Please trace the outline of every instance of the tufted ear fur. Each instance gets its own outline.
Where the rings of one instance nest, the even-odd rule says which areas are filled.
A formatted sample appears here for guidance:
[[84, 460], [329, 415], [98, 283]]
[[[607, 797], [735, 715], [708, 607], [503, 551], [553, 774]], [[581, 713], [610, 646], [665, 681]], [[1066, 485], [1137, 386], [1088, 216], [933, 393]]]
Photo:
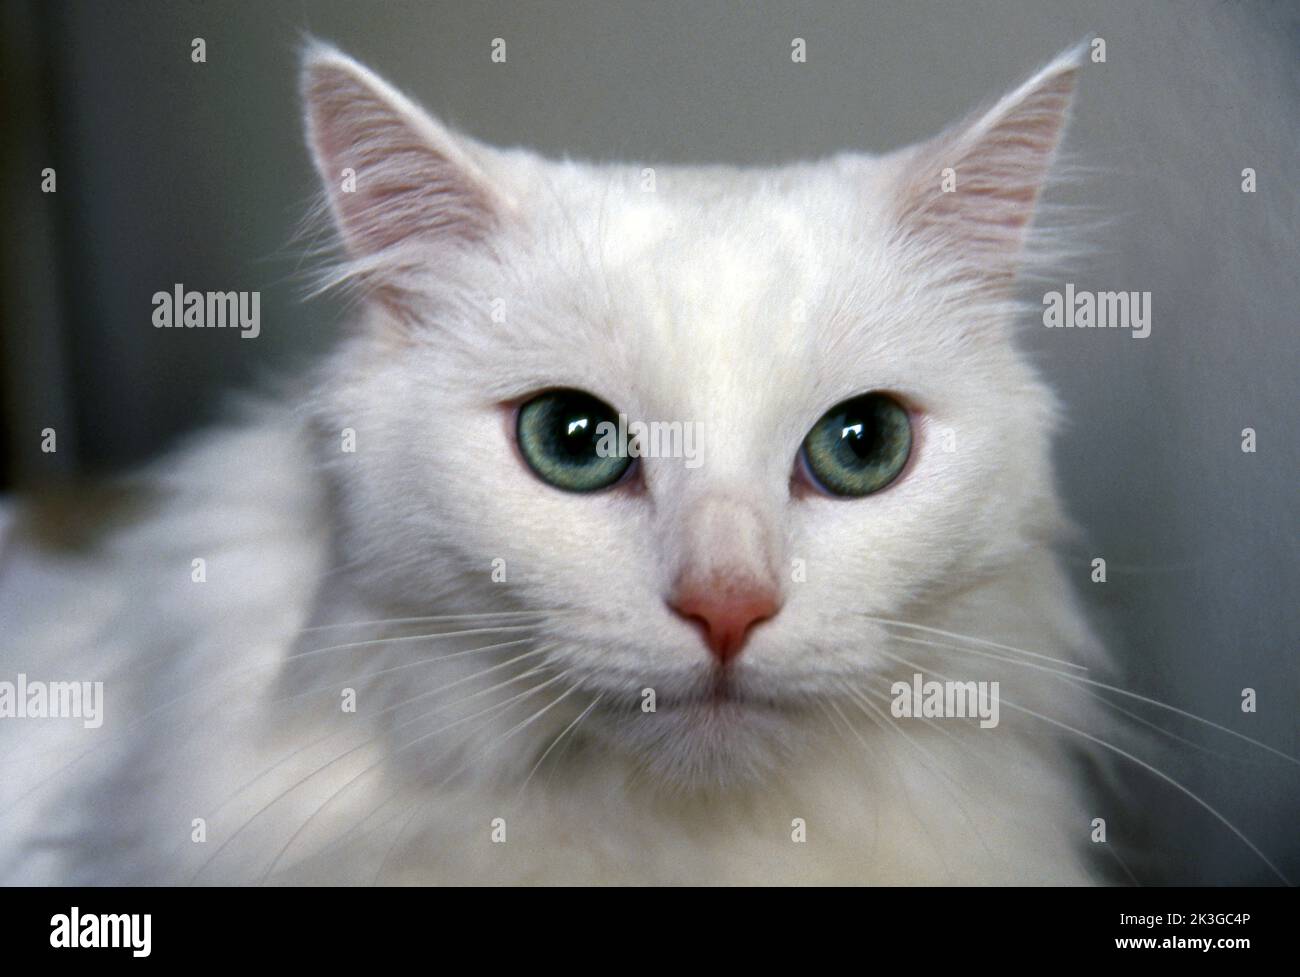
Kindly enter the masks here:
[[1003, 282], [1015, 269], [1027, 229], [1065, 127], [1083, 52], [1081, 47], [1065, 52], [988, 110], [932, 139], [897, 155], [897, 228], [902, 238], [926, 249], [938, 249], [960, 261], [966, 274]]
[[346, 277], [359, 278], [390, 306], [408, 312], [411, 275], [448, 250], [480, 247], [493, 233], [510, 207], [508, 197], [490, 181], [479, 159], [487, 151], [447, 128], [365, 67], [328, 46], [313, 43], [304, 54], [301, 79], [307, 141], [334, 220], [352, 263]]

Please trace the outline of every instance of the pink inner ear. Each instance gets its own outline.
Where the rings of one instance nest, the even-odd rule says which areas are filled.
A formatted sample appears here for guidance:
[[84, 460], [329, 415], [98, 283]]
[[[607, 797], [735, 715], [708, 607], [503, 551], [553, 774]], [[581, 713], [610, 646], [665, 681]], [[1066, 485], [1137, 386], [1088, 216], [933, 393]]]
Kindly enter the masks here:
[[[904, 158], [907, 169], [898, 222], [907, 234], [936, 237], [998, 263], [1015, 258], [1061, 136], [1075, 84], [1076, 67], [1070, 66], [1049, 72], [984, 115], [908, 152]], [[955, 170], [956, 189], [944, 191], [944, 170]]]
[[[436, 129], [412, 118], [342, 66], [326, 65], [310, 68], [304, 93], [307, 103], [309, 136], [317, 165], [348, 248], [356, 255], [370, 255], [418, 238], [449, 239], [463, 243], [481, 240], [491, 228], [493, 213], [488, 193], [458, 158], [453, 146], [438, 147]], [[355, 172], [355, 190], [344, 190], [346, 169]]]

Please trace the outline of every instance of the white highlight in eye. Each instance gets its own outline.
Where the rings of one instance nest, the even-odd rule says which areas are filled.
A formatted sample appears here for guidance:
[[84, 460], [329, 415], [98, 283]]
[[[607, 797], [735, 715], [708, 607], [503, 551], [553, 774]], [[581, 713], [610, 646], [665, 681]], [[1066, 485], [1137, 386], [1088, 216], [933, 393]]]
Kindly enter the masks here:
[[846, 437], [850, 434], [860, 437], [863, 432], [863, 425], [858, 423], [842, 428], [841, 437], [842, 439]]
[[588, 419], [582, 418], [569, 423], [567, 431], [568, 435], [572, 435], [579, 430], [586, 430], [588, 423]]

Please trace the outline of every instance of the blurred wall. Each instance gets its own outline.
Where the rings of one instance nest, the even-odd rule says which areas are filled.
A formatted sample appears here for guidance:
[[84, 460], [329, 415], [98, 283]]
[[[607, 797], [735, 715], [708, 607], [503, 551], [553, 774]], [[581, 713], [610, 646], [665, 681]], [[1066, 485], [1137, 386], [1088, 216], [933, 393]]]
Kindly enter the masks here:
[[[295, 48], [306, 31], [334, 41], [475, 137], [578, 157], [762, 163], [812, 157], [847, 148], [885, 150], [925, 137], [1010, 86], [1061, 49], [1095, 34], [1107, 40], [1107, 62], [1087, 67], [1067, 147], [1094, 175], [1057, 199], [1085, 204], [1103, 219], [1091, 256], [1061, 276], [1082, 288], [1151, 290], [1155, 317], [1150, 339], [1134, 342], [1125, 332], [1053, 331], [1027, 321], [1024, 340], [1064, 397], [1070, 422], [1058, 449], [1062, 490], [1085, 533], [1067, 559], [1125, 667], [1127, 685], [1300, 755], [1296, 527], [1298, 321], [1296, 152], [1300, 123], [1300, 10], [1293, 3], [1094, 0], [819, 2], [496, 2], [5, 2], [6, 101], [3, 368], [8, 478], [31, 485], [61, 471], [110, 471], [143, 459], [223, 412], [222, 394], [296, 367], [337, 336], [342, 311], [330, 301], [299, 302], [303, 242], [293, 236], [316, 190], [297, 119]], [[1204, 757], [1184, 747], [1176, 773], [1300, 879], [1300, 778], [1295, 767], [1168, 715], [1147, 714], [1228, 758]], [[1150, 818], [1111, 826], [1112, 834], [1176, 853], [1169, 876], [1185, 881], [1269, 879], [1260, 863], [1211, 816], [1148, 774], [1132, 772]], [[150, 327], [150, 295], [179, 282], [194, 288], [261, 290], [263, 335], [253, 342], [219, 331], [178, 333]], [[39, 427], [59, 424], [59, 455], [37, 451]], [[38, 170], [56, 166], [58, 194], [40, 195]], [[1109, 583], [1088, 583], [1092, 557], [1108, 559]], [[1242, 687], [1258, 689], [1259, 713], [1241, 715]], [[807, 39], [808, 63], [790, 62], [791, 38]], [[1258, 452], [1240, 452], [1241, 428], [1258, 430]], [[190, 63], [191, 38], [207, 41], [207, 64]], [[506, 38], [508, 62], [491, 64], [488, 45]], [[1258, 192], [1240, 192], [1242, 168], [1257, 170]]]

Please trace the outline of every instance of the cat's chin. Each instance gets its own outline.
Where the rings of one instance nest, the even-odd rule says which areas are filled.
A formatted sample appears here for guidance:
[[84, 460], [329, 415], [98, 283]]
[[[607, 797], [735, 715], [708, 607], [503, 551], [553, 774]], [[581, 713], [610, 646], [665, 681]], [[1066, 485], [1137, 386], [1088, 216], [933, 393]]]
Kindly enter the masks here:
[[789, 708], [769, 701], [705, 695], [658, 703], [654, 713], [635, 712], [605, 715], [599, 724], [618, 749], [628, 755], [644, 776], [670, 788], [693, 790], [732, 789], [759, 782], [775, 773], [794, 751], [801, 727], [798, 715]]

